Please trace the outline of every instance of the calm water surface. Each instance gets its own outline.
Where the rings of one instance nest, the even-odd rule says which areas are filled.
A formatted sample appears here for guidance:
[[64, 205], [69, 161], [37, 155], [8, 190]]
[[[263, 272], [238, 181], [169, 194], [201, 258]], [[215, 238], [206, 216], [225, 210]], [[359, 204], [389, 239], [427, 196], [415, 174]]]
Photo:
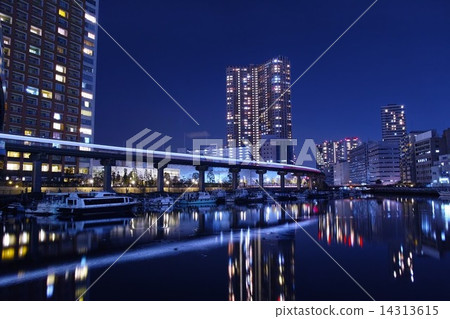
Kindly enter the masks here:
[[[285, 212], [274, 204], [246, 206], [225, 206], [178, 209], [166, 214], [151, 212], [131, 217], [96, 220], [62, 221], [54, 217], [25, 216], [1, 218], [0, 300], [75, 300], [81, 296], [85, 300], [368, 300], [369, 298], [317, 245], [321, 245], [343, 267], [377, 300], [450, 300], [450, 232], [450, 202], [436, 200], [405, 198], [376, 198], [372, 199], [337, 200], [282, 204]], [[139, 241], [85, 294], [86, 289], [111, 265], [124, 250], [139, 237]], [[289, 214], [299, 223], [294, 223]]]

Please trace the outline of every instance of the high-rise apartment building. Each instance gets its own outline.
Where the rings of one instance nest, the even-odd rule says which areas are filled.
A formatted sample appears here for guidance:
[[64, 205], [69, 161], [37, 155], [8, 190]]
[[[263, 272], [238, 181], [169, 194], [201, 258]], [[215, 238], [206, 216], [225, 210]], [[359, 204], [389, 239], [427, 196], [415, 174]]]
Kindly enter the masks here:
[[261, 136], [272, 136], [279, 139], [292, 139], [292, 123], [290, 89], [290, 63], [288, 59], [280, 56], [260, 65], [252, 65], [241, 67], [228, 67], [226, 71], [227, 127], [227, 141], [228, 147], [241, 147], [246, 145], [245, 140], [252, 144], [253, 151], [256, 161], [260, 159], [259, 149]]
[[[6, 133], [82, 142], [93, 143], [94, 125], [97, 42], [97, 22], [99, 7], [99, 0], [2, 0], [0, 4], [0, 17], [2, 29], [3, 64], [4, 70], [3, 84], [6, 88], [6, 102], [3, 111], [5, 115], [3, 129]], [[69, 157], [64, 158], [53, 156], [42, 167], [43, 172], [67, 174], [87, 173], [88, 163]], [[30, 171], [32, 167], [27, 155], [11, 152], [7, 158], [7, 171]]]
[[350, 151], [362, 144], [361, 140], [357, 137], [348, 137], [337, 141], [327, 140], [320, 144], [316, 145], [317, 149], [320, 153], [318, 157], [323, 161], [319, 164], [322, 166], [327, 166], [335, 164], [341, 162], [345, 161], [349, 162], [349, 157]]
[[382, 141], [393, 141], [399, 144], [403, 136], [406, 135], [406, 130], [405, 109], [404, 105], [390, 104], [381, 107], [381, 113], [382, 135]]

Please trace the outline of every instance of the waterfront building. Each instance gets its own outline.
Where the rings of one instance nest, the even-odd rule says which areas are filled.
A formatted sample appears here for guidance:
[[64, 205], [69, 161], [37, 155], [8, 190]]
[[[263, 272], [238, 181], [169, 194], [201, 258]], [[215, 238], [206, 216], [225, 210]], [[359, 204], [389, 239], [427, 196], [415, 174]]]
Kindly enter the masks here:
[[449, 186], [450, 184], [450, 154], [446, 154], [444, 155], [440, 155], [438, 161], [434, 163], [434, 164], [431, 169], [432, 178], [432, 182], [433, 186]]
[[[97, 23], [100, 0], [84, 0], [70, 1], [66, 0], [28, 1], [1, 1], [0, 8], [4, 70], [2, 80], [6, 90], [6, 103], [0, 113], [4, 113], [3, 131], [7, 133], [89, 143], [93, 143], [94, 129], [97, 46]], [[48, 175], [57, 176], [58, 180], [70, 178], [78, 174], [88, 174], [90, 161], [67, 157], [52, 156], [42, 164], [42, 171]], [[28, 154], [8, 152], [6, 162], [7, 176], [22, 175], [31, 175], [32, 165]]]
[[415, 150], [415, 157], [416, 161], [415, 165], [416, 173], [416, 182], [421, 185], [427, 185], [432, 183], [432, 167], [434, 163], [438, 161], [441, 154], [446, 154], [446, 145], [445, 140], [437, 135], [435, 130], [430, 130], [423, 133], [419, 134], [415, 137], [415, 142], [414, 146]]
[[345, 186], [349, 185], [350, 177], [350, 166], [349, 162], [345, 161], [337, 162], [334, 166], [333, 172], [334, 176], [334, 185], [337, 186]]
[[417, 135], [423, 133], [423, 131], [413, 131], [403, 136], [400, 143], [400, 164], [401, 182], [409, 184], [416, 184], [416, 170], [415, 147], [415, 140]]
[[394, 184], [400, 181], [400, 174], [399, 161], [400, 159], [398, 146], [396, 142], [390, 142], [382, 141], [364, 143], [350, 152], [350, 162], [349, 166], [350, 172], [350, 184]]
[[406, 128], [405, 109], [404, 105], [393, 104], [389, 104], [385, 106], [381, 106], [381, 114], [382, 136], [382, 141], [391, 141], [395, 142], [399, 145], [403, 136], [406, 135]]
[[350, 171], [349, 176], [350, 180], [349, 183], [354, 184], [369, 184], [368, 169], [368, 143], [362, 143], [361, 145], [353, 149], [350, 153], [350, 158], [349, 167]]
[[368, 157], [367, 163], [368, 167], [369, 184], [377, 184], [390, 185], [398, 183], [400, 180], [400, 155], [397, 142], [393, 141], [382, 141], [378, 142], [369, 142], [367, 151]]
[[278, 139], [292, 139], [292, 123], [290, 89], [291, 78], [290, 71], [290, 61], [285, 57], [279, 56], [259, 65], [252, 65], [241, 67], [231, 66], [226, 69], [227, 131], [227, 143], [229, 147], [239, 147], [246, 146], [246, 139], [252, 146], [252, 152], [256, 160], [260, 160], [259, 150], [261, 135], [268, 135], [273, 136]]

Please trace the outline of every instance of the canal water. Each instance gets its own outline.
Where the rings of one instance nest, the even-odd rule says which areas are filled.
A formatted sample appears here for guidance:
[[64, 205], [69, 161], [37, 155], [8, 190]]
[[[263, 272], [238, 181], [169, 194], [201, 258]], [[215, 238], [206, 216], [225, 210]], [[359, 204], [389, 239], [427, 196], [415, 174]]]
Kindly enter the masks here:
[[[282, 204], [282, 208], [274, 204], [261, 204], [246, 206], [222, 206], [176, 209], [165, 214], [151, 212], [125, 217], [113, 216], [108, 219], [64, 221], [55, 217], [33, 216], [1, 217], [0, 300], [307, 300], [370, 300], [370, 296], [377, 300], [450, 300], [450, 202], [421, 198], [370, 198], [314, 201]], [[361, 285], [362, 289], [343, 271], [341, 267]], [[119, 256], [133, 243], [132, 247], [116, 262]]]

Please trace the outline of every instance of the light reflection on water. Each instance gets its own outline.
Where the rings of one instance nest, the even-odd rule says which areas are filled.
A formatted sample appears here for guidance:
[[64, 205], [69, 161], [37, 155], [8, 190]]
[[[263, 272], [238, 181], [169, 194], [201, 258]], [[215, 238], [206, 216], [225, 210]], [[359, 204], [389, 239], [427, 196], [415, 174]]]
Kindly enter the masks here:
[[[298, 220], [312, 219], [318, 221], [312, 235], [333, 254], [333, 249], [340, 246], [371, 252], [366, 244], [386, 246], [390, 257], [380, 262], [389, 262], [391, 280], [413, 284], [419, 275], [415, 266], [417, 257], [428, 257], [440, 261], [449, 249], [450, 203], [436, 200], [401, 199], [339, 200], [293, 204], [282, 204], [287, 214], [274, 204], [230, 207], [225, 206], [192, 208], [170, 212], [162, 216], [158, 213], [149, 213], [130, 218], [63, 222], [56, 219], [31, 217], [3, 220], [1, 230], [0, 299], [77, 299], [95, 278], [91, 278], [90, 260], [108, 255], [115, 256], [144, 232], [148, 231], [139, 242], [139, 249], [170, 247], [164, 245], [210, 237], [215, 239], [207, 249], [226, 247], [228, 264], [213, 262], [214, 271], [221, 273], [223, 269], [227, 270], [228, 300], [296, 300], [296, 274], [300, 266], [294, 262], [302, 252], [296, 249], [296, 233], [290, 230], [262, 232], [257, 229], [265, 229], [290, 222], [291, 216]], [[54, 271], [58, 266], [66, 271]], [[83, 298], [90, 299], [91, 295], [87, 293]], [[26, 278], [34, 271], [35, 277]], [[201, 249], [193, 244], [191, 249]]]

